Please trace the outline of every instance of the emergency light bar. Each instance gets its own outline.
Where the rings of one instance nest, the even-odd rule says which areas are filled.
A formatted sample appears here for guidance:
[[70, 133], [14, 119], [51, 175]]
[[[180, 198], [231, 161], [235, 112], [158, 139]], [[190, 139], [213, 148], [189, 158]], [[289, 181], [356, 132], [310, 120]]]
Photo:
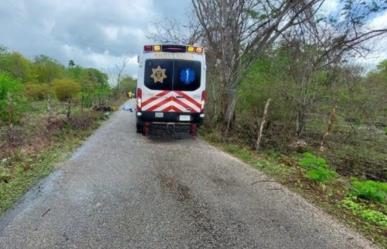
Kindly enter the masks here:
[[185, 53], [183, 52], [196, 53], [203, 53], [203, 48], [201, 47], [190, 46], [178, 45], [145, 45], [144, 48], [144, 52], [180, 52]]

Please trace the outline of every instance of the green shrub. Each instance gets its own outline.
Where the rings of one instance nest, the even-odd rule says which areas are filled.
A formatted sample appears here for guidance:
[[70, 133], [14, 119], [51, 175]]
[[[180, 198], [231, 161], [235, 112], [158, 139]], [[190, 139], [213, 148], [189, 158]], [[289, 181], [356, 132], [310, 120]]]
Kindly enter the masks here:
[[327, 182], [337, 176], [336, 172], [326, 168], [315, 168], [317, 169], [312, 169], [307, 171], [306, 176], [310, 179], [319, 182]]
[[325, 159], [324, 158], [313, 155], [312, 153], [307, 152], [303, 154], [303, 159], [302, 157], [299, 161], [299, 165], [305, 169], [306, 169], [306, 177], [312, 180], [323, 183], [331, 180], [337, 176], [337, 173], [329, 168], [327, 163]]
[[22, 92], [23, 88], [20, 82], [12, 78], [8, 75], [4, 73], [0, 73], [0, 120], [9, 124], [18, 123], [26, 109], [26, 104], [24, 100]]
[[351, 183], [352, 188], [351, 195], [361, 198], [373, 201], [382, 202], [386, 202], [387, 200], [387, 183], [383, 182], [379, 182], [370, 180], [363, 181], [357, 180], [353, 180]]
[[309, 152], [307, 152], [303, 154], [303, 158], [301, 159], [300, 159], [299, 163], [303, 168], [308, 169], [323, 168], [327, 168], [327, 163], [325, 159], [321, 157], [316, 156]]
[[339, 205], [344, 208], [349, 210], [353, 213], [352, 214], [360, 217], [364, 220], [368, 222], [373, 223], [377, 225], [382, 227], [387, 228], [387, 215], [379, 211], [370, 209], [365, 207], [362, 205], [354, 201], [354, 199], [352, 198], [347, 197], [341, 201]]
[[78, 93], [79, 93], [81, 89], [80, 84], [70, 79], [58, 79], [53, 81], [53, 87], [56, 97], [61, 101], [69, 101], [75, 98]]
[[75, 81], [71, 79], [58, 79], [53, 81], [53, 88], [56, 96], [58, 100], [62, 101], [67, 103], [67, 112], [66, 114], [67, 118], [70, 118], [71, 110], [71, 103], [76, 97], [79, 93], [81, 89], [81, 88], [80, 84]]
[[360, 215], [362, 218], [368, 221], [376, 224], [380, 226], [385, 227], [387, 228], [387, 216], [381, 212], [379, 211], [367, 209], [361, 212]]
[[26, 83], [25, 92], [26, 96], [33, 100], [42, 100], [46, 98], [50, 93], [50, 88], [48, 84], [44, 84], [28, 83], [27, 85]]

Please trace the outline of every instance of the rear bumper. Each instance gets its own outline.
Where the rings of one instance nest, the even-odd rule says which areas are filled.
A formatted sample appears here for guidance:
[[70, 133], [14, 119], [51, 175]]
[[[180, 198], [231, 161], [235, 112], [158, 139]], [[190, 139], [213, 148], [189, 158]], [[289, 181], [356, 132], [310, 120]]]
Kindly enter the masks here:
[[[165, 112], [163, 113], [163, 117], [158, 117], [156, 118], [155, 112], [137, 112], [137, 120], [140, 122], [155, 122], [176, 123], [184, 123], [188, 124], [192, 123], [201, 124], [203, 121], [203, 114], [201, 113], [185, 113], [169, 112]], [[180, 121], [179, 118], [180, 115], [190, 115], [191, 117], [191, 121]], [[141, 115], [138, 114], [141, 113]]]

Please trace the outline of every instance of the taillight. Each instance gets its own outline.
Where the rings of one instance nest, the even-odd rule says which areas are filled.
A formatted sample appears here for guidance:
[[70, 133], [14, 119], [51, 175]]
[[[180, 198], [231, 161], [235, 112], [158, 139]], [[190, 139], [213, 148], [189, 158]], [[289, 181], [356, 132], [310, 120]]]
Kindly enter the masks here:
[[152, 52], [153, 50], [153, 46], [151, 45], [145, 45], [144, 48], [144, 52]]
[[161, 47], [162, 49], [161, 45], [145, 45], [144, 48], [144, 52], [161, 52]]
[[204, 91], [202, 92], [201, 101], [201, 112], [203, 112], [204, 111], [204, 107], [207, 95], [206, 97], [206, 91]]
[[142, 90], [139, 88], [138, 87], [136, 91], [137, 105], [137, 111], [141, 111], [142, 103]]

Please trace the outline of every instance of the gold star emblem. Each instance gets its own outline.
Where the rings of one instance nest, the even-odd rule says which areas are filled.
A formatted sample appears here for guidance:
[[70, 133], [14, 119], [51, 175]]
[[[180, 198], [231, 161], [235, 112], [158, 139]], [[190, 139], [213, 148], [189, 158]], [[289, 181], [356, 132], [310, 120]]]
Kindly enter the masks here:
[[159, 65], [157, 68], [152, 68], [152, 73], [150, 77], [153, 78], [155, 84], [156, 83], [163, 83], [164, 79], [168, 78], [167, 77], [165, 71], [166, 73], [166, 69], [162, 69]]

